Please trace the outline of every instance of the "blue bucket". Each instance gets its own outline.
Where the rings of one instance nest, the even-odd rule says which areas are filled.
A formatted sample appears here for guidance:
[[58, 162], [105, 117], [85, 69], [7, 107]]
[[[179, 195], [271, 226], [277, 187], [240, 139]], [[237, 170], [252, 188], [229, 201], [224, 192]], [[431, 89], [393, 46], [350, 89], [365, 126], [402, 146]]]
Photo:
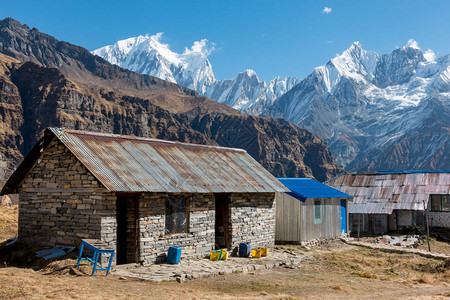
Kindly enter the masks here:
[[251, 244], [249, 243], [240, 243], [239, 246], [239, 256], [242, 257], [249, 257], [251, 252]]
[[180, 262], [181, 254], [181, 247], [177, 246], [173, 246], [169, 247], [167, 258], [167, 262], [170, 264], [177, 264]]

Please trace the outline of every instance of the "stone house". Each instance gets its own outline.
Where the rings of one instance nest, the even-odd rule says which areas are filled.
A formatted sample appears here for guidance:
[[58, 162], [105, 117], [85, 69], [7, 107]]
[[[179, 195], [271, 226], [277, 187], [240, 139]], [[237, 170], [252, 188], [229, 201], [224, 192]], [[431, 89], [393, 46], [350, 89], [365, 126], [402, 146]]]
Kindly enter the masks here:
[[287, 191], [285, 187], [243, 150], [222, 147], [198, 145], [145, 138], [52, 128], [48, 128], [41, 139], [30, 152], [5, 184], [1, 194], [19, 193], [19, 241], [50, 247], [57, 244], [80, 245], [81, 239], [88, 238], [100, 239], [116, 249], [117, 263], [138, 263], [149, 264], [163, 258], [170, 245], [182, 246], [182, 257], [202, 257], [215, 248], [235, 249], [240, 242], [251, 242], [253, 247], [273, 247], [275, 238], [275, 192]]
[[348, 232], [348, 225], [347, 221], [348, 217], [347, 204], [352, 197], [335, 189], [330, 187], [310, 178], [278, 178], [278, 180], [288, 188], [290, 192], [280, 193], [276, 193], [276, 231], [275, 238], [277, 242], [302, 243], [308, 244], [323, 240], [336, 238]]
[[364, 233], [379, 234], [393, 231], [412, 230], [417, 227], [424, 226], [425, 210], [428, 210], [430, 227], [450, 228], [450, 170], [414, 170], [412, 171], [399, 171], [348, 173], [330, 180], [326, 184], [343, 192], [353, 196], [353, 202], [349, 204], [349, 220], [350, 230], [355, 233], [359, 230]]

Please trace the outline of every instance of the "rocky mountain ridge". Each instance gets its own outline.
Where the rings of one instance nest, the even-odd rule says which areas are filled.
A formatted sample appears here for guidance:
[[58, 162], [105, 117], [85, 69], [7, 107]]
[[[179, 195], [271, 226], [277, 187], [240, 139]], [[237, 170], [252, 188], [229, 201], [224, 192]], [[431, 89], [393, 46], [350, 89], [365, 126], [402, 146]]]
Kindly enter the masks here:
[[[196, 84], [196, 77], [185, 82], [191, 87], [201, 87], [198, 92], [221, 103], [224, 103], [242, 112], [260, 116], [283, 118], [316, 134], [326, 142], [340, 164], [353, 171], [362, 170], [441, 169], [450, 169], [449, 147], [450, 109], [450, 54], [436, 59], [432, 50], [422, 51], [414, 40], [410, 40], [407, 45], [384, 55], [365, 50], [359, 42], [353, 43], [347, 50], [331, 59], [327, 64], [318, 67], [308, 76], [302, 80], [292, 78], [276, 78], [268, 84], [261, 82], [254, 71], [246, 70], [230, 80], [216, 80], [213, 75], [212, 68], [205, 54], [201, 55], [200, 65], [204, 67], [198, 74], [208, 74], [208, 80], [203, 79]], [[133, 50], [133, 57], [138, 57], [131, 66], [128, 62], [120, 64], [126, 68], [134, 68], [139, 71], [139, 65], [158, 64], [158, 55], [148, 59], [147, 52], [160, 52], [161, 44], [157, 47], [148, 47], [145, 51]], [[174, 54], [167, 45], [163, 44], [168, 63]], [[114, 53], [109, 50], [108, 55], [95, 51], [114, 63]], [[188, 71], [191, 65], [187, 61], [183, 68]], [[119, 42], [109, 47], [113, 50]], [[166, 72], [172, 72], [169, 67]]]
[[317, 68], [307, 77], [279, 99], [261, 115], [281, 117], [316, 134], [328, 143], [329, 147], [339, 162], [349, 170], [446, 169], [450, 168], [449, 148], [450, 144], [450, 64], [449, 55], [439, 58], [426, 58], [424, 53], [413, 40], [408, 45], [383, 55], [364, 50], [361, 44], [356, 42], [348, 49], [331, 60], [325, 65]]
[[136, 72], [153, 76], [176, 83], [194, 90], [199, 94], [244, 112], [256, 115], [261, 113], [265, 107], [272, 105], [275, 100], [293, 87], [299, 80], [293, 77], [276, 77], [268, 83], [261, 81], [253, 70], [246, 70], [238, 74], [232, 79], [216, 80], [211, 64], [208, 59], [211, 47], [205, 39], [195, 42], [191, 48], [186, 48], [183, 53], [177, 53], [171, 50], [168, 45], [161, 42], [162, 32], [152, 36], [148, 35], [129, 38], [95, 50], [91, 52], [105, 59], [111, 63]]
[[0, 123], [5, 126], [5, 131], [0, 133], [0, 143], [2, 170], [5, 177], [13, 169], [38, 138], [45, 127], [54, 126], [77, 129], [127, 134], [187, 142], [235, 147], [244, 149], [265, 167], [276, 176], [299, 176], [314, 177], [319, 180], [327, 180], [343, 170], [335, 161], [323, 142], [314, 135], [283, 120], [244, 115], [227, 106], [199, 96], [192, 90], [150, 76], [138, 74], [112, 65], [83, 48], [60, 41], [11, 19], [0, 20], [0, 52], [7, 55], [0, 55], [0, 109]]

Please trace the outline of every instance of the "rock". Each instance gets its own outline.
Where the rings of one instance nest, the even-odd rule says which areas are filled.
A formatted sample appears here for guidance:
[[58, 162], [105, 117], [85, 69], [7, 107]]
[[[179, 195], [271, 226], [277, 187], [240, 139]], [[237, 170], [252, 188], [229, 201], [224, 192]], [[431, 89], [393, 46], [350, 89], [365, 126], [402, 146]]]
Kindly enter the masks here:
[[419, 242], [419, 240], [417, 238], [413, 237], [412, 238], [408, 238], [404, 241], [401, 244], [402, 247], [413, 248], [417, 247], [417, 246]]
[[81, 276], [86, 275], [78, 269], [79, 268], [73, 267], [71, 269], [70, 267], [69, 274], [79, 276]]
[[397, 237], [395, 238], [389, 242], [391, 244], [389, 245], [396, 246], [401, 246], [402, 242], [403, 242], [403, 238]]
[[1, 205], [4, 206], [11, 206], [12, 204], [11, 198], [7, 195], [3, 195], [5, 196], [2, 196], [0, 202], [1, 200]]

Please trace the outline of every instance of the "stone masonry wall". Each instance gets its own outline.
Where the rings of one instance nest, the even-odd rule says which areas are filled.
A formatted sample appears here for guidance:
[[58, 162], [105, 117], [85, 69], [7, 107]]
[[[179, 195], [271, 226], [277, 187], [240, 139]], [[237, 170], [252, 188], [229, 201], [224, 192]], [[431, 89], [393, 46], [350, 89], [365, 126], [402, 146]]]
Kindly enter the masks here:
[[[181, 196], [182, 194], [147, 193], [140, 198], [139, 213], [141, 263], [150, 264], [156, 261], [163, 261], [170, 246], [174, 245], [182, 247], [182, 257], [203, 257], [207, 255], [215, 248], [215, 198], [213, 194], [183, 194], [188, 200], [189, 210], [188, 233], [165, 235], [165, 197]], [[232, 249], [238, 246], [240, 242], [250, 242], [253, 247], [273, 247], [275, 238], [275, 193], [265, 194], [230, 194], [230, 213], [229, 217]]]
[[112, 243], [115, 239], [115, 196], [104, 188], [94, 177], [68, 150], [62, 143], [55, 139], [43, 153], [41, 159], [27, 176], [19, 189], [19, 239], [24, 242], [52, 247], [56, 244], [79, 245], [82, 238], [98, 238]]
[[435, 212], [429, 211], [428, 214], [429, 214], [430, 224], [431, 227], [437, 227], [450, 228], [450, 212]]
[[275, 238], [275, 193], [266, 193], [262, 194], [232, 194], [230, 199], [231, 223], [231, 241], [232, 249], [238, 247], [240, 242], [247, 242], [251, 243], [252, 248], [265, 247], [271, 248], [274, 246]]
[[[210, 194], [176, 194], [154, 193], [148, 193], [140, 198], [139, 213], [140, 218], [139, 222], [140, 226], [140, 247], [141, 255], [140, 259], [143, 264], [150, 264], [156, 261], [164, 261], [168, 248], [174, 245], [182, 247], [182, 257], [203, 257], [208, 254], [214, 249], [214, 244], [215, 234], [214, 230], [215, 218], [215, 210], [214, 195]], [[173, 196], [185, 196], [189, 207], [188, 232], [179, 234], [165, 235], [165, 198]]]

